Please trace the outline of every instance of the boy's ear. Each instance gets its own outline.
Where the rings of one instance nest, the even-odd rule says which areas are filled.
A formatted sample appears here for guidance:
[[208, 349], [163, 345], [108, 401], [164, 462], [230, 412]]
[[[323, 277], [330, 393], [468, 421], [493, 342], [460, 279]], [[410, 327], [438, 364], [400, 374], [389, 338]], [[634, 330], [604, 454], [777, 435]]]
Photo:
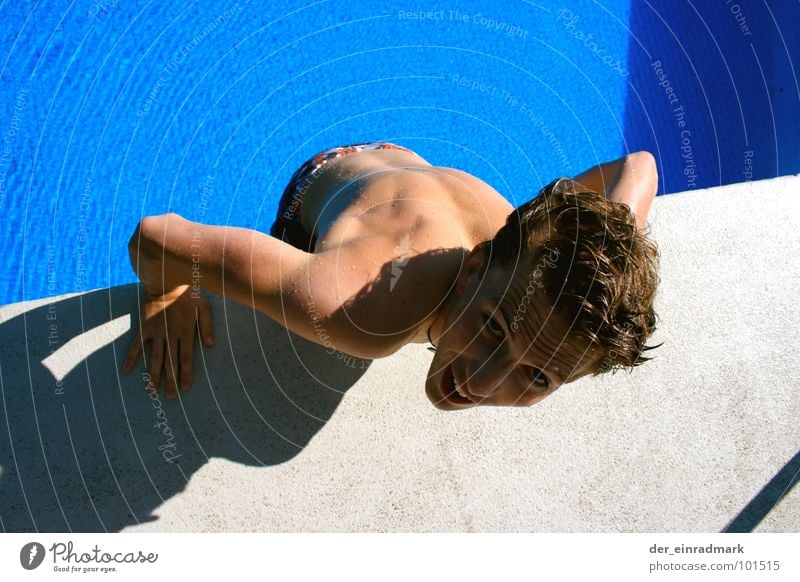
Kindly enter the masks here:
[[483, 245], [479, 244], [469, 254], [460, 273], [456, 282], [456, 292], [462, 295], [471, 277], [478, 274], [484, 261]]

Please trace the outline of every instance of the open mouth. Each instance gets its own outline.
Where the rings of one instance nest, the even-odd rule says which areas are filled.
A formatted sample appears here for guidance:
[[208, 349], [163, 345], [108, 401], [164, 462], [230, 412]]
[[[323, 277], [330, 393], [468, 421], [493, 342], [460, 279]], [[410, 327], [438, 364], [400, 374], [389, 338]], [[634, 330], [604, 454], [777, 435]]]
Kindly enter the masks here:
[[452, 370], [452, 365], [445, 370], [442, 379], [441, 387], [446, 400], [450, 403], [462, 406], [475, 404], [471, 399], [461, 393], [459, 388], [456, 385]]

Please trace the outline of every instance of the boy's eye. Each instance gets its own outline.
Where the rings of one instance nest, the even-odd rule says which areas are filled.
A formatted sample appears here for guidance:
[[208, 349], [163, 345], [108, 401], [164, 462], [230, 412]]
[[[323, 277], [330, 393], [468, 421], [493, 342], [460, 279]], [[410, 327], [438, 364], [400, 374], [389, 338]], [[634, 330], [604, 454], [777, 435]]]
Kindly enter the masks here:
[[542, 370], [534, 367], [531, 367], [531, 378], [533, 383], [538, 386], [544, 387], [546, 388], [548, 384], [547, 378]]
[[498, 337], [502, 337], [504, 335], [504, 331], [502, 327], [495, 317], [487, 314], [484, 317], [484, 324], [489, 330], [492, 334]]

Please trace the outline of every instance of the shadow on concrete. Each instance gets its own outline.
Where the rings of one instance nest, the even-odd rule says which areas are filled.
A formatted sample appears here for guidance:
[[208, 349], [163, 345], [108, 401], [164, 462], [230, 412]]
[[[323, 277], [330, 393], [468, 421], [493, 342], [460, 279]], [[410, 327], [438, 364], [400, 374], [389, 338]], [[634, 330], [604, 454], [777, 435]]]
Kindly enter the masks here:
[[[34, 308], [0, 325], [0, 387], [3, 407], [0, 418], [0, 526], [5, 531], [117, 531], [127, 526], [156, 519], [152, 513], [165, 501], [185, 488], [191, 476], [213, 456], [253, 466], [271, 466], [294, 458], [331, 417], [344, 394], [364, 373], [371, 362], [349, 358], [293, 335], [268, 318], [237, 303], [211, 296], [217, 345], [201, 350], [196, 340], [194, 386], [179, 401], [167, 401], [161, 392], [157, 400], [148, 395], [143, 361], [127, 376], [117, 371], [137, 328], [137, 284], [95, 291]], [[133, 314], [131, 327], [125, 334], [90, 354], [64, 377], [61, 386], [41, 362], [68, 341], [91, 329], [128, 314]]]
[[794, 456], [765, 486], [729, 524], [720, 533], [748, 533], [753, 531], [764, 518], [797, 483], [800, 476], [800, 450]]

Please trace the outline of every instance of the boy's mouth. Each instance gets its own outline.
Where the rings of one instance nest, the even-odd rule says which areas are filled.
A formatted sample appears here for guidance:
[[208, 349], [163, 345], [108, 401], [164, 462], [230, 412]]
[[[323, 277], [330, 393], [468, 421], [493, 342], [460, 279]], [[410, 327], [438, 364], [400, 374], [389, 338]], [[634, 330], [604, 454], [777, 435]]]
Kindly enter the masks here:
[[444, 398], [448, 403], [460, 406], [474, 405], [476, 403], [469, 398], [460, 394], [456, 384], [452, 369], [452, 364], [444, 372], [442, 378], [441, 387]]

